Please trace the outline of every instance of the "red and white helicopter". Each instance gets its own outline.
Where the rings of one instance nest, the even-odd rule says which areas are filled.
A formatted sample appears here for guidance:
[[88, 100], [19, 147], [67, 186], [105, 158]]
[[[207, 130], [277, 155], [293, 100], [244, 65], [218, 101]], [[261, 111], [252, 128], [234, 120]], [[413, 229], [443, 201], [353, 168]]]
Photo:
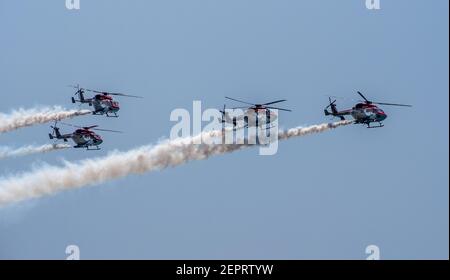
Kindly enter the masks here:
[[[337, 100], [331, 101], [331, 97], [329, 100], [330, 104], [324, 109], [325, 116], [331, 115], [335, 117], [339, 117], [341, 120], [345, 120], [345, 115], [351, 115], [354, 119], [356, 124], [363, 124], [367, 125], [367, 128], [376, 128], [383, 127], [382, 121], [387, 118], [387, 114], [381, 109], [374, 104], [383, 105], [395, 106], [410, 107], [413, 105], [391, 103], [377, 102], [369, 101], [361, 92], [357, 91], [357, 93], [365, 100], [358, 103], [350, 109], [338, 111], [335, 103]], [[371, 126], [371, 123], [378, 123], [378, 126]], [[328, 108], [331, 108], [331, 112], [328, 111]]]
[[227, 99], [242, 103], [248, 106], [242, 106], [236, 107], [229, 109], [230, 110], [243, 109], [242, 114], [234, 115], [224, 106], [222, 111], [220, 111], [222, 114], [222, 123], [228, 123], [233, 124], [233, 128], [237, 128], [238, 122], [243, 122], [244, 126], [240, 128], [251, 127], [259, 127], [265, 125], [268, 127], [278, 118], [278, 114], [274, 111], [270, 109], [291, 112], [291, 110], [272, 106], [271, 105], [287, 101], [283, 99], [261, 104], [257, 104], [244, 101], [228, 97], [224, 97]]
[[[120, 109], [119, 102], [115, 101], [112, 96], [118, 96], [138, 98], [144, 98], [140, 96], [130, 95], [119, 93], [112, 93], [108, 92], [82, 88], [78, 85], [76, 86], [68, 86], [77, 89], [74, 95], [78, 95], [80, 99], [76, 100], [73, 96], [72, 99], [72, 104], [77, 102], [82, 103], [87, 103], [91, 106], [94, 106], [94, 111], [91, 112], [95, 115], [105, 115], [108, 117], [118, 117], [117, 113]], [[84, 94], [87, 91], [95, 93], [97, 94], [91, 98], [85, 98]]]
[[[103, 143], [102, 137], [91, 130], [114, 132], [121, 133], [121, 131], [110, 130], [106, 129], [99, 129], [97, 125], [90, 126], [86, 127], [81, 127], [64, 123], [60, 123], [68, 126], [76, 127], [77, 128], [74, 132], [66, 134], [60, 134], [60, 128], [57, 127], [57, 122], [55, 122], [55, 125], [50, 127], [54, 130], [49, 136], [50, 139], [62, 140], [66, 143], [70, 138], [76, 145], [72, 148], [85, 148], [88, 150], [100, 150], [99, 145]], [[90, 148], [94, 146], [96, 148]]]

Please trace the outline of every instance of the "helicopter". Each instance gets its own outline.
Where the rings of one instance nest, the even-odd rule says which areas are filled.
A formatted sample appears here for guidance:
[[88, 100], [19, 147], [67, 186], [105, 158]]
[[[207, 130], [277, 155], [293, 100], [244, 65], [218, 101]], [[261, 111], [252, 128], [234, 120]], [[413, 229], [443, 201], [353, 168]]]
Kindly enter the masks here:
[[[387, 114], [375, 104], [382, 105], [410, 107], [413, 105], [390, 103], [379, 102], [375, 102], [368, 100], [360, 91], [356, 91], [364, 100], [354, 106], [350, 109], [338, 111], [336, 105], [336, 100], [332, 101], [329, 96], [329, 105], [325, 107], [324, 112], [326, 116], [330, 115], [335, 117], [339, 117], [341, 120], [345, 120], [345, 115], [351, 115], [354, 119], [356, 124], [362, 124], [367, 125], [367, 128], [379, 128], [384, 126], [382, 122], [387, 118]], [[379, 123], [375, 126], [372, 126], [371, 123]], [[331, 112], [328, 111], [328, 108], [331, 108]]]
[[257, 104], [244, 101], [229, 97], [224, 97], [227, 99], [242, 103], [248, 105], [244, 106], [235, 107], [228, 110], [244, 109], [242, 114], [235, 116], [230, 116], [230, 112], [226, 111], [226, 105], [223, 106], [223, 110], [219, 111], [222, 113], [222, 123], [232, 123], [235, 129], [238, 121], [244, 121], [244, 126], [241, 128], [254, 127], [259, 127], [265, 124], [267, 129], [278, 117], [278, 113], [270, 109], [273, 109], [290, 112], [292, 110], [271, 106], [270, 105], [287, 101], [288, 100], [283, 99], [261, 104]]
[[[105, 115], [108, 117], [118, 117], [117, 113], [120, 109], [119, 102], [115, 101], [112, 96], [118, 96], [138, 98], [144, 98], [140, 96], [130, 95], [119, 93], [114, 93], [83, 88], [78, 85], [75, 86], [72, 85], [68, 86], [77, 89], [74, 95], [78, 95], [79, 99], [78, 100], [73, 97], [71, 99], [74, 104], [77, 102], [82, 103], [87, 103], [91, 106], [94, 106], [94, 111], [91, 112], [95, 115]], [[87, 91], [95, 93], [97, 94], [91, 98], [85, 98], [84, 94]]]
[[61, 124], [78, 128], [72, 133], [65, 134], [61, 134], [60, 130], [57, 126], [57, 122], [55, 122], [55, 126], [51, 126], [53, 132], [48, 134], [50, 139], [63, 140], [64, 142], [68, 142], [68, 139], [72, 139], [76, 145], [72, 148], [85, 148], [90, 151], [91, 150], [100, 150], [99, 145], [103, 143], [102, 137], [91, 130], [114, 132], [119, 133], [122, 131], [95, 128], [99, 126], [95, 125], [86, 127], [82, 127], [64, 123]]

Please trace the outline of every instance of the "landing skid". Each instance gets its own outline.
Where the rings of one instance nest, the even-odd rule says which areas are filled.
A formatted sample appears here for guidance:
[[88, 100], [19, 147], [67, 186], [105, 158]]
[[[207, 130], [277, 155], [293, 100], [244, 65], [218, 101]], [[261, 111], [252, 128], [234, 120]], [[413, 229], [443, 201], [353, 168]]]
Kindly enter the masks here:
[[113, 115], [111, 115], [102, 111], [93, 111], [92, 114], [95, 115], [106, 115], [108, 117], [118, 118], [119, 116], [118, 117], [117, 113], [113, 113]]
[[106, 115], [107, 117], [111, 117], [118, 118], [119, 117], [115, 112], [114, 115], [109, 115], [107, 112]]
[[74, 146], [72, 147], [77, 149], [80, 148], [86, 148], [87, 151], [92, 151], [101, 150], [101, 148], [97, 146], [94, 148], [89, 148], [92, 146]]
[[371, 126], [370, 123], [367, 123], [367, 128], [380, 128], [385, 126], [380, 122], [377, 123], [380, 125], [375, 126]]

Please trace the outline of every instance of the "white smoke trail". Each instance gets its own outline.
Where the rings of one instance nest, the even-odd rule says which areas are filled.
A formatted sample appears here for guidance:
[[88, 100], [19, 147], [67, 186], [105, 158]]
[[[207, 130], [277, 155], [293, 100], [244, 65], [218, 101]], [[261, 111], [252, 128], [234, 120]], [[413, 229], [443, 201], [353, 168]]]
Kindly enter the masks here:
[[59, 121], [65, 119], [72, 118], [77, 116], [91, 114], [91, 111], [87, 110], [67, 110], [59, 106], [55, 106], [53, 107], [49, 107], [26, 109], [20, 108], [22, 109], [15, 110], [8, 114], [0, 113], [0, 133], [8, 132], [14, 130], [24, 127], [45, 123], [57, 120]]
[[[221, 131], [202, 132], [197, 136], [164, 141], [154, 146], [145, 146], [125, 152], [114, 152], [102, 158], [88, 159], [77, 163], [65, 162], [63, 167], [47, 166], [31, 172], [22, 174], [16, 177], [0, 178], [0, 206], [27, 199], [50, 195], [62, 191], [96, 184], [134, 174], [139, 174], [158, 170], [179, 165], [192, 160], [202, 160], [214, 155], [229, 153], [247, 147], [256, 145], [218, 144], [194, 144], [194, 138], [201, 137], [204, 143], [222, 135]], [[279, 132], [279, 139], [282, 140], [314, 133], [318, 133], [353, 123], [352, 121], [342, 121], [340, 122], [295, 128]]]
[[16, 157], [34, 154], [41, 153], [45, 153], [58, 150], [70, 148], [72, 146], [65, 144], [48, 144], [40, 146], [35, 146], [31, 145], [14, 149], [7, 147], [0, 147], [0, 160], [3, 159], [12, 157]]

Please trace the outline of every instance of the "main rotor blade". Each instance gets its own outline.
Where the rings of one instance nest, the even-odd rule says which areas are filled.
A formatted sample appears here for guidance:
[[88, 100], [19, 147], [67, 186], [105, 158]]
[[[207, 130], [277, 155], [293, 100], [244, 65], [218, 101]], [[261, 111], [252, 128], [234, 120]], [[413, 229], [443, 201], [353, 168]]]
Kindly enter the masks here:
[[293, 111], [289, 109], [285, 109], [276, 107], [266, 106], [268, 107], [264, 107], [270, 109], [275, 109], [283, 111], [291, 112]]
[[113, 93], [103, 92], [109, 95], [122, 96], [127, 97], [140, 98], [144, 98], [141, 96], [131, 95], [119, 93]]
[[332, 103], [331, 100], [332, 99], [329, 99], [330, 103], [329, 105], [324, 108], [327, 109], [333, 105], [334, 105], [334, 103], [338, 100], [334, 100]]
[[71, 124], [62, 122], [58, 122], [63, 125], [68, 126], [79, 128], [83, 128], [83, 127]]
[[66, 87], [70, 87], [76, 89], [78, 90], [73, 94], [76, 95], [83, 91], [83, 88], [80, 88], [79, 84], [75, 85], [77, 86], [73, 85], [69, 85]]
[[260, 105], [269, 105], [273, 104], [288, 101], [284, 99], [283, 100], [279, 100], [275, 101], [262, 104]]
[[103, 92], [95, 90], [90, 89], [86, 89], [86, 88], [83, 90], [96, 93], [103, 93]]
[[228, 97], [224, 97], [227, 99], [228, 99], [242, 103], [250, 105], [255, 105], [257, 104], [247, 102], [232, 98]]
[[114, 130], [104, 129], [95, 128], [91, 130], [102, 131], [112, 132], [119, 133], [124, 133], [122, 131], [118, 131]]
[[94, 126], [82, 127], [83, 129], [87, 129], [88, 130], [99, 126], [97, 125], [92, 125]]
[[253, 109], [251, 106], [250, 108], [247, 106], [239, 106], [237, 107], [227, 108], [232, 110], [237, 109]]
[[369, 103], [372, 101], [370, 101], [359, 91], [356, 92], [367, 102]]
[[144, 98], [141, 96], [131, 95], [120, 93], [115, 93], [103, 91], [101, 91], [90, 89], [86, 89], [84, 90], [100, 94], [110, 95], [121, 96], [127, 97], [140, 98]]
[[382, 105], [397, 106], [408, 107], [412, 107], [412, 105], [404, 104], [389, 103], [379, 102], [374, 102], [372, 103]]
[[109, 93], [102, 91], [90, 89], [85, 89], [83, 90], [88, 91], [101, 94], [106, 94], [104, 93], [108, 94], [109, 94]]

